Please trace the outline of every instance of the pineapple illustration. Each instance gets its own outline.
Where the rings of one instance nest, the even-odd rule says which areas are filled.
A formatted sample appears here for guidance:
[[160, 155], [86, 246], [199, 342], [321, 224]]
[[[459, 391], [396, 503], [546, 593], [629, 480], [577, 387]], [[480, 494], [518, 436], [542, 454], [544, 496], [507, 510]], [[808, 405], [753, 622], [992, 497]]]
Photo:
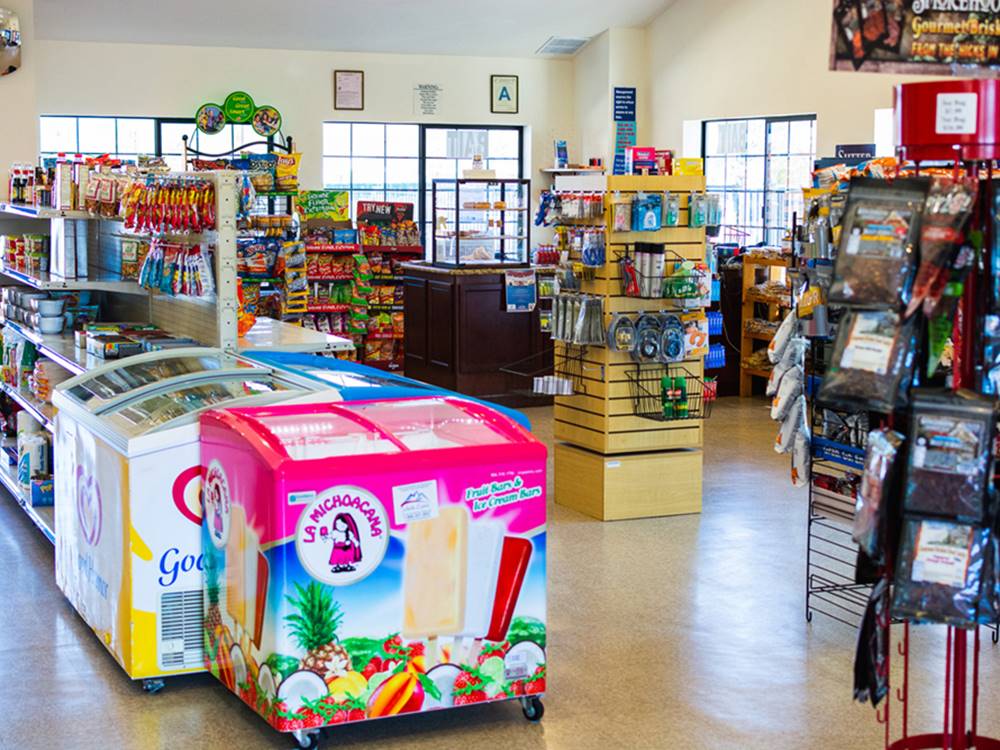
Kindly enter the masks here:
[[222, 624], [222, 620], [219, 602], [220, 593], [218, 560], [214, 554], [209, 553], [205, 557], [204, 569], [206, 581], [205, 589], [208, 602], [208, 607], [205, 619], [205, 629], [211, 643], [214, 643], [218, 629]]
[[330, 590], [314, 581], [304, 588], [299, 583], [295, 584], [297, 599], [287, 595], [287, 600], [297, 611], [284, 617], [291, 635], [306, 654], [301, 663], [301, 668], [314, 672], [328, 682], [351, 671], [351, 661], [348, 653], [339, 643], [337, 631], [343, 616], [338, 603], [333, 601]]

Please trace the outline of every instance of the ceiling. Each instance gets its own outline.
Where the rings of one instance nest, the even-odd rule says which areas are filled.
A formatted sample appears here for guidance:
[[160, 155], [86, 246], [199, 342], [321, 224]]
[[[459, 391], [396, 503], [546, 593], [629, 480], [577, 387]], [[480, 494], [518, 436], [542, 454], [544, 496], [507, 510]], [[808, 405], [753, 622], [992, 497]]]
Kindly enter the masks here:
[[248, 0], [34, 0], [36, 35], [38, 39], [172, 44], [233, 47], [518, 57], [530, 57], [551, 36], [590, 38], [611, 27], [643, 26], [671, 4], [672, 0], [483, 0], [287, 0], [283, 2]]

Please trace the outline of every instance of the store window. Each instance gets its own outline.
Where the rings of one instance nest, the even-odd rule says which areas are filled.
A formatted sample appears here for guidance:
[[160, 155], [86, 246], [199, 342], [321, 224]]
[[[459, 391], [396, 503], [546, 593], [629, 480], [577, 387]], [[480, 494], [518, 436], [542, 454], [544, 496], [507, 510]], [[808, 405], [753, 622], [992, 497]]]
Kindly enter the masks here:
[[433, 179], [455, 179], [472, 166], [473, 153], [482, 153], [486, 168], [495, 170], [498, 177], [515, 178], [522, 176], [522, 132], [521, 127], [468, 127], [408, 124], [328, 122], [324, 124], [323, 169], [324, 183], [327, 188], [346, 190], [351, 193], [352, 216], [359, 200], [414, 202], [418, 222], [423, 222], [425, 237], [430, 235], [432, 206]]
[[60, 153], [94, 156], [109, 154], [117, 158], [134, 160], [139, 154], [164, 156], [172, 170], [180, 171], [184, 169], [182, 136], [188, 136], [191, 147], [209, 154], [224, 154], [250, 143], [259, 143], [244, 150], [251, 152], [267, 152], [267, 147], [249, 125], [228, 125], [218, 134], [208, 136], [197, 131], [191, 118], [168, 119], [164, 118], [100, 116], [46, 116], [39, 117], [40, 135], [40, 150], [43, 157], [53, 157]]
[[790, 226], [793, 212], [803, 213], [802, 189], [810, 184], [816, 148], [816, 118], [812, 115], [791, 117], [713, 120], [703, 122], [702, 148], [708, 191], [724, 194], [724, 204], [722, 241], [750, 245], [763, 244], [778, 245]]

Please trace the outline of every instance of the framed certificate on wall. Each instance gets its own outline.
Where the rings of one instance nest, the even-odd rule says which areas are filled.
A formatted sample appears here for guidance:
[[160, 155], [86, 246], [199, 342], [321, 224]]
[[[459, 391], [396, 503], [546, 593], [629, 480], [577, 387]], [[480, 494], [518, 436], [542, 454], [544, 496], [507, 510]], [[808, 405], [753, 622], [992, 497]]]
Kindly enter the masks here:
[[491, 113], [510, 114], [517, 114], [519, 110], [519, 96], [518, 75], [491, 75]]
[[364, 72], [359, 70], [334, 70], [334, 110], [364, 110]]

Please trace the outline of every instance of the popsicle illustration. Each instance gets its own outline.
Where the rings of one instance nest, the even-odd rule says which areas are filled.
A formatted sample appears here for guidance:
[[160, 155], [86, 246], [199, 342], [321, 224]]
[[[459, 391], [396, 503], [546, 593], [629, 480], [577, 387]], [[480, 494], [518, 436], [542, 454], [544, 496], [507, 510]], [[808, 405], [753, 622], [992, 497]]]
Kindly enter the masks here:
[[463, 506], [453, 505], [442, 508], [436, 518], [409, 523], [404, 564], [404, 617], [402, 632], [406, 638], [431, 638], [458, 633], [463, 629], [466, 606], [466, 581], [468, 566], [469, 514]]
[[469, 657], [464, 654], [464, 638], [472, 638], [479, 642], [484, 638], [491, 625], [494, 601], [496, 593], [503, 546], [503, 526], [498, 523], [479, 521], [471, 524], [469, 531], [468, 566], [466, 577], [466, 602], [463, 628], [455, 634], [456, 638], [453, 648], [452, 660], [458, 662]]
[[490, 625], [486, 634], [486, 640], [500, 642], [506, 637], [516, 606], [532, 553], [532, 545], [530, 540], [517, 537], [504, 537], [502, 553]]

